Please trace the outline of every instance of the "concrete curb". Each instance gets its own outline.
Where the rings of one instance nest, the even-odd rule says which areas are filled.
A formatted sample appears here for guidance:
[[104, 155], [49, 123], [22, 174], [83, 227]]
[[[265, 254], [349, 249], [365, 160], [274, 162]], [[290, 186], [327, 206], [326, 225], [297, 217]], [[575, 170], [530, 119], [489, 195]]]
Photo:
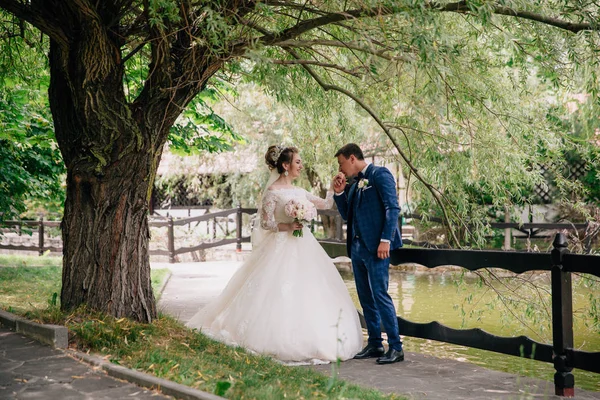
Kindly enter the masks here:
[[196, 389], [148, 374], [113, 364], [101, 358], [83, 353], [70, 350], [67, 353], [80, 360], [92, 365], [100, 367], [103, 370], [110, 376], [130, 382], [143, 387], [160, 390], [163, 394], [172, 396], [178, 399], [189, 400], [223, 400], [224, 398], [210, 393], [201, 391]]
[[172, 275], [173, 275], [171, 270], [168, 270], [168, 273], [161, 286], [158, 290], [158, 293], [155, 294], [155, 298], [157, 303], [158, 303], [166, 287], [166, 286], [170, 280]]
[[5, 326], [14, 331], [36, 340], [40, 342], [51, 346], [54, 348], [66, 349], [68, 346], [68, 332], [67, 327], [56, 325], [39, 324], [17, 316], [2, 310], [0, 310], [0, 325]]

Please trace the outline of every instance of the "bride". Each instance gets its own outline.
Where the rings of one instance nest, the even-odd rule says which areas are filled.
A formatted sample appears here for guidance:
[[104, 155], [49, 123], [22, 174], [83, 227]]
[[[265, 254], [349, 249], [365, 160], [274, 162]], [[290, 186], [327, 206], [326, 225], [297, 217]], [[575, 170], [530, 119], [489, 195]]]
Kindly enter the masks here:
[[[255, 227], [252, 240], [253, 245], [252, 254], [236, 272], [220, 295], [192, 317], [186, 326], [199, 329], [210, 337], [228, 344], [241, 346], [261, 354], [268, 355], [287, 363], [319, 363], [350, 359], [362, 349], [363, 337], [356, 309], [334, 264], [308, 229], [285, 214], [285, 205], [291, 200], [309, 201], [320, 209], [331, 208], [333, 201], [331, 192], [325, 200], [291, 184], [303, 170], [302, 161], [297, 149], [293, 147], [270, 146], [265, 156], [266, 162], [272, 172], [263, 195], [259, 211], [261, 227]], [[302, 235], [298, 237], [293, 234], [294, 230], [302, 230]]]

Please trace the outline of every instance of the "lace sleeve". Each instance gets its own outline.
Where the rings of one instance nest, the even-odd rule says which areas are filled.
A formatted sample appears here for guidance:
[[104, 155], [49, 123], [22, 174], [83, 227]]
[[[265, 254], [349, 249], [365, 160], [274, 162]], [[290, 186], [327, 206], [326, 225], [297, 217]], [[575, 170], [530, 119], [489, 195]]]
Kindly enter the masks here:
[[331, 190], [327, 192], [326, 197], [325, 199], [319, 197], [312, 194], [307, 191], [306, 192], [307, 199], [313, 203], [317, 209], [331, 209], [333, 205], [334, 200], [333, 199], [333, 190], [332, 192]]
[[278, 232], [278, 224], [275, 220], [274, 214], [276, 206], [276, 196], [272, 193], [270, 191], [266, 191], [264, 197], [262, 201], [262, 206], [260, 212], [260, 224], [263, 229]]

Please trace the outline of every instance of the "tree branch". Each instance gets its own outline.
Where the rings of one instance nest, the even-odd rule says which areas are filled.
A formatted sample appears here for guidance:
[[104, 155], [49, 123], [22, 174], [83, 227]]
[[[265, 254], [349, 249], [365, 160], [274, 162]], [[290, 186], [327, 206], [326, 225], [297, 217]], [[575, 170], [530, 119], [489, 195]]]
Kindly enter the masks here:
[[69, 42], [65, 33], [57, 24], [52, 24], [51, 19], [43, 17], [41, 12], [39, 12], [31, 5], [26, 5], [23, 3], [13, 0], [0, 0], [0, 7], [18, 18], [31, 24], [55, 41], [62, 47], [67, 47]]
[[[492, 12], [493, 14], [509, 16], [538, 22], [575, 33], [586, 30], [598, 30], [598, 28], [589, 23], [575, 23], [534, 13], [532, 12], [515, 10], [507, 7], [498, 6], [493, 8]], [[443, 6], [440, 5], [436, 6], [437, 3], [431, 3], [430, 8], [445, 12], [449, 12], [468, 13], [472, 12], [467, 3], [467, 1], [458, 1], [460, 2], [450, 3]]]
[[[332, 40], [320, 39], [318, 40], [289, 40], [278, 43], [278, 46], [284, 48], [300, 48], [300, 47], [312, 49], [316, 46], [336, 47], [359, 51], [369, 54], [391, 61], [401, 61], [410, 62], [415, 61], [406, 56], [389, 56], [385, 53], [392, 50], [388, 49], [375, 50], [377, 49], [367, 47], [357, 42], [345, 42], [338, 40]], [[239, 22], [265, 35], [272, 35], [269, 31], [251, 21], [243, 19]]]
[[350, 19], [386, 15], [392, 14], [399, 11], [383, 8], [350, 10], [343, 12], [331, 13], [312, 19], [305, 20], [292, 27], [277, 33], [265, 33], [262, 37], [248, 41], [243, 41], [232, 46], [231, 56], [236, 56], [242, 54], [249, 45], [257, 42], [267, 46], [272, 45], [276, 45], [280, 42], [287, 40], [293, 39], [309, 31], [322, 26]]
[[346, 42], [334, 40], [328, 40], [321, 39], [317, 40], [288, 40], [277, 43], [278, 46], [296, 48], [304, 47], [323, 46], [343, 48], [354, 50], [374, 55], [381, 58], [391, 61], [399, 61], [412, 62], [414, 60], [407, 56], [403, 55], [398, 55], [392, 56], [385, 54], [392, 49], [383, 49], [379, 50], [367, 47], [357, 42]]
[[[378, 6], [370, 8], [349, 10], [325, 14], [319, 17], [302, 21], [294, 26], [275, 33], [265, 34], [261, 37], [238, 43], [232, 46], [230, 56], [237, 56], [243, 53], [248, 46], [257, 42], [267, 46], [276, 45], [282, 42], [293, 39], [307, 32], [319, 27], [344, 21], [363, 18], [388, 16], [412, 10], [410, 7], [392, 7]], [[599, 28], [589, 23], [575, 23], [526, 11], [520, 11], [505, 7], [498, 6], [493, 8], [492, 14], [504, 15], [538, 22], [576, 33], [585, 30], [598, 30]], [[423, 6], [433, 11], [442, 12], [471, 13], [472, 9], [468, 5], [466, 0], [442, 5], [436, 2], [428, 3]]]
[[147, 43], [146, 39], [139, 44], [132, 50], [126, 55], [122, 57], [122, 63], [125, 63], [132, 57], [144, 48], [144, 47]]
[[324, 15], [328, 13], [324, 11], [313, 7], [307, 7], [306, 4], [300, 4], [291, 2], [271, 0], [265, 0], [263, 4], [274, 7], [283, 7], [304, 12], [304, 11], [309, 12], [315, 14]]
[[354, 70], [350, 70], [342, 67], [338, 65], [330, 63], [325, 63], [314, 60], [299, 59], [295, 60], [282, 60], [272, 59], [267, 61], [273, 64], [282, 65], [313, 65], [325, 68], [332, 68], [353, 76], [358, 77], [362, 76], [362, 74]]

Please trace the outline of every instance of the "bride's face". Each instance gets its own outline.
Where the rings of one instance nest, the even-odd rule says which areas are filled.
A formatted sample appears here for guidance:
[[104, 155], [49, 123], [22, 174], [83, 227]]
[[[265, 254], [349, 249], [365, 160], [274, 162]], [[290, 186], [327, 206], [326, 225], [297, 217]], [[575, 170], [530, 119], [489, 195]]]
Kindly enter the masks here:
[[299, 177], [303, 168], [302, 161], [302, 160], [299, 154], [295, 153], [294, 152], [291, 163], [289, 165], [288, 170], [287, 168], [289, 178], [295, 179]]

